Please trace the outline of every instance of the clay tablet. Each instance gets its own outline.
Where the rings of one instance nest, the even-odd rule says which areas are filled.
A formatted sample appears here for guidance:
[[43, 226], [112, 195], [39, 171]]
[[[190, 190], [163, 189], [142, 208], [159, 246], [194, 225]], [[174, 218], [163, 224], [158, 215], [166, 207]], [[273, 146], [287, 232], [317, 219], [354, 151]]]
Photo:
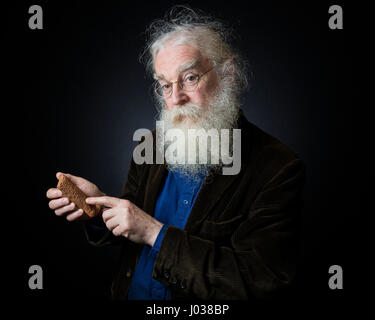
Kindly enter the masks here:
[[66, 175], [62, 174], [59, 179], [57, 186], [58, 189], [61, 190], [63, 197], [66, 197], [78, 207], [78, 208], [83, 210], [89, 217], [93, 217], [97, 215], [98, 211], [95, 205], [86, 204], [85, 199], [87, 198], [86, 194], [75, 185]]

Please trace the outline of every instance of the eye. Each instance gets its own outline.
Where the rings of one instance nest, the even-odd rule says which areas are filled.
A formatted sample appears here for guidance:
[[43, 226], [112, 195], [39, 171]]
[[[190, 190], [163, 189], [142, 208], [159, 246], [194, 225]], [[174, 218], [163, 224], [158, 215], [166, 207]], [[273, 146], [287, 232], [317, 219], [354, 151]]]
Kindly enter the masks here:
[[195, 82], [198, 78], [198, 76], [193, 74], [190, 74], [186, 76], [184, 80], [184, 82], [189, 83]]
[[165, 85], [161, 85], [161, 87], [163, 91], [167, 91], [170, 90], [171, 86], [170, 84], [163, 84]]

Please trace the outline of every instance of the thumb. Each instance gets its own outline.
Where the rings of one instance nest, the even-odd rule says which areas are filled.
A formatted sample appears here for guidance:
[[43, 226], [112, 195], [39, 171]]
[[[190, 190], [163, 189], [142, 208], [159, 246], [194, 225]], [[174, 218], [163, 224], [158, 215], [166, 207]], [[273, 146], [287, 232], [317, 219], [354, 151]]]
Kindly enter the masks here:
[[60, 179], [61, 175], [63, 175], [63, 173], [61, 172], [57, 172], [56, 174], [56, 178], [59, 179]]
[[64, 175], [68, 177], [73, 183], [77, 184], [82, 181], [81, 180], [82, 178], [75, 176], [71, 174], [59, 172], [57, 172], [56, 175], [57, 179], [60, 179], [61, 175]]

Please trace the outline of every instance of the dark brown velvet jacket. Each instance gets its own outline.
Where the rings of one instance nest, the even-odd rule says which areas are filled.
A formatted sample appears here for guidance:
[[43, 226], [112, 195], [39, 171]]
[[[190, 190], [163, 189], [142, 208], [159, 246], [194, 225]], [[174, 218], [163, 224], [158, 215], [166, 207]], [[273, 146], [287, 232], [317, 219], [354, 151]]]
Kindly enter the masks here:
[[[153, 278], [170, 287], [172, 299], [248, 299], [269, 297], [289, 286], [294, 280], [299, 243], [298, 232], [300, 227], [298, 223], [302, 205], [301, 196], [305, 174], [304, 166], [299, 158], [287, 147], [249, 122], [241, 115], [237, 126], [241, 129], [242, 153], [241, 172], [235, 176], [215, 174], [206, 180], [198, 195], [184, 229], [180, 229], [172, 226], [168, 227], [153, 269]], [[167, 173], [166, 165], [136, 165], [132, 160], [122, 195], [153, 216], [157, 198], [165, 180]], [[126, 299], [128, 290], [142, 247], [122, 237], [115, 237], [109, 232], [99, 239], [86, 228], [86, 233], [90, 242], [98, 246], [119, 242], [122, 246], [121, 262], [112, 286], [112, 296], [116, 299]]]

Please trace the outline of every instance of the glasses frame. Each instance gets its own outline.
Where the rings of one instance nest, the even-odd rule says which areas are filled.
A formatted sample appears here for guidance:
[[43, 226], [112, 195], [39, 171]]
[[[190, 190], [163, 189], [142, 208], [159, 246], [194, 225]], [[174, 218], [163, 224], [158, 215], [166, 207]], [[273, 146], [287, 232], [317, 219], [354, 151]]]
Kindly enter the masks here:
[[198, 77], [197, 81], [193, 89], [191, 90], [187, 90], [183, 87], [181, 79], [180, 79], [170, 82], [167, 83], [171, 85], [171, 91], [168, 95], [160, 94], [159, 94], [158, 90], [163, 86], [158, 82], [156, 82], [154, 86], [154, 90], [156, 94], [160, 97], [164, 98], [168, 98], [172, 95], [173, 91], [173, 84], [176, 83], [177, 83], [181, 90], [185, 91], [186, 92], [194, 92], [198, 86], [199, 83], [202, 77], [217, 67], [217, 65], [215, 65], [215, 66], [204, 72], [199, 75], [197, 75]]

